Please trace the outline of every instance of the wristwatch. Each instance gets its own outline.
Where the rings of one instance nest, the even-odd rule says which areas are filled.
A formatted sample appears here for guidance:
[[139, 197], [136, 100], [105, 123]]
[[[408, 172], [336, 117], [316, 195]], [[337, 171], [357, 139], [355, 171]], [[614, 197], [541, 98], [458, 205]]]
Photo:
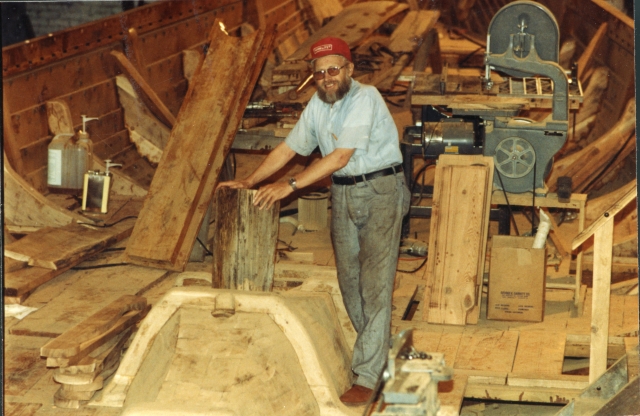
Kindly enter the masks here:
[[295, 178], [293, 177], [291, 177], [288, 182], [289, 184], [293, 189], [295, 192], [298, 188], [297, 187], [297, 183]]

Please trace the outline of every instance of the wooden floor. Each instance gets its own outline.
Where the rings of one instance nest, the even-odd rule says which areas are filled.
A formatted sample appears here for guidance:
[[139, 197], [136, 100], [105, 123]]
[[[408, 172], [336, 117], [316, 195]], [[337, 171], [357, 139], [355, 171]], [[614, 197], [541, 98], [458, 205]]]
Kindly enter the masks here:
[[[590, 290], [583, 291], [583, 314], [573, 306], [572, 292], [567, 290], [547, 290], [545, 320], [541, 323], [507, 322], [486, 320], [486, 295], [483, 301], [478, 325], [457, 326], [428, 324], [419, 320], [421, 305], [411, 301], [420, 301], [424, 285], [424, 267], [414, 273], [397, 272], [392, 328], [394, 333], [407, 328], [414, 328], [414, 344], [419, 351], [444, 352], [446, 364], [454, 369], [454, 380], [440, 384], [440, 397], [443, 404], [460, 408], [463, 398], [491, 399], [521, 402], [566, 403], [588, 385], [588, 376], [563, 374], [563, 370], [588, 366], [590, 314]], [[36, 290], [22, 305], [36, 310], [20, 320], [14, 317], [5, 317], [5, 415], [118, 415], [121, 409], [84, 406], [79, 409], [63, 409], [54, 407], [53, 396], [59, 386], [52, 378], [53, 369], [47, 369], [44, 358], [39, 356], [39, 348], [49, 340], [124, 294], [145, 295], [149, 304], [154, 304], [174, 285], [178, 274], [144, 267], [127, 265], [89, 270], [69, 270]], [[311, 232], [297, 231], [291, 223], [282, 222], [280, 228], [280, 254], [276, 269], [276, 290], [285, 290], [312, 276], [335, 277], [334, 261], [328, 229]], [[609, 359], [614, 360], [637, 350], [638, 310], [638, 297], [612, 295], [611, 306]], [[108, 263], [120, 263], [121, 250], [102, 253], [83, 263], [82, 267]], [[428, 220], [412, 220], [412, 237], [428, 242]], [[418, 267], [422, 261], [404, 257], [399, 263], [399, 269], [407, 271]], [[189, 263], [190, 271], [211, 271], [210, 256], [202, 263]], [[401, 320], [410, 306], [412, 320]], [[630, 372], [637, 374], [637, 354], [634, 365], [630, 365]], [[126, 239], [117, 246], [126, 245]]]

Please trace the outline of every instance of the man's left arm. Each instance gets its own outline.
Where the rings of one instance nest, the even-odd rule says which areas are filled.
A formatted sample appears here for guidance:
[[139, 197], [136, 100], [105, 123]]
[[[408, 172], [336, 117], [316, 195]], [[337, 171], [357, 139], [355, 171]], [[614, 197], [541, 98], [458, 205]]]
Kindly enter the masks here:
[[[295, 180], [298, 188], [302, 188], [310, 185], [332, 174], [347, 165], [355, 150], [356, 149], [338, 148], [331, 153], [309, 166], [303, 171], [295, 176]], [[254, 204], [260, 206], [260, 209], [265, 208], [270, 208], [275, 202], [284, 198], [292, 193], [293, 189], [288, 182], [277, 182], [261, 187], [254, 197]]]

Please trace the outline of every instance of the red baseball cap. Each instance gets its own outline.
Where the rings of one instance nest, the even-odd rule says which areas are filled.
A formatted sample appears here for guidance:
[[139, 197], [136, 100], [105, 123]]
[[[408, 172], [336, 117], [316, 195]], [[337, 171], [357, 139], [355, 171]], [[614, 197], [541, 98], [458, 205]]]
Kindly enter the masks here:
[[312, 45], [310, 49], [311, 55], [311, 59], [314, 60], [321, 57], [331, 55], [340, 55], [344, 57], [349, 61], [352, 61], [351, 53], [348, 44], [342, 39], [334, 37], [325, 37]]

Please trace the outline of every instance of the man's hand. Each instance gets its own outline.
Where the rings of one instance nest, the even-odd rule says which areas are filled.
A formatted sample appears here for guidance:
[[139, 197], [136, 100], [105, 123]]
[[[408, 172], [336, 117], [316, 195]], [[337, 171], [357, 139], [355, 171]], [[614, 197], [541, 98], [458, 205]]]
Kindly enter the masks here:
[[254, 196], [253, 203], [261, 209], [265, 208], [269, 209], [275, 202], [284, 198], [291, 194], [293, 191], [292, 187], [287, 182], [278, 182], [261, 187]]

